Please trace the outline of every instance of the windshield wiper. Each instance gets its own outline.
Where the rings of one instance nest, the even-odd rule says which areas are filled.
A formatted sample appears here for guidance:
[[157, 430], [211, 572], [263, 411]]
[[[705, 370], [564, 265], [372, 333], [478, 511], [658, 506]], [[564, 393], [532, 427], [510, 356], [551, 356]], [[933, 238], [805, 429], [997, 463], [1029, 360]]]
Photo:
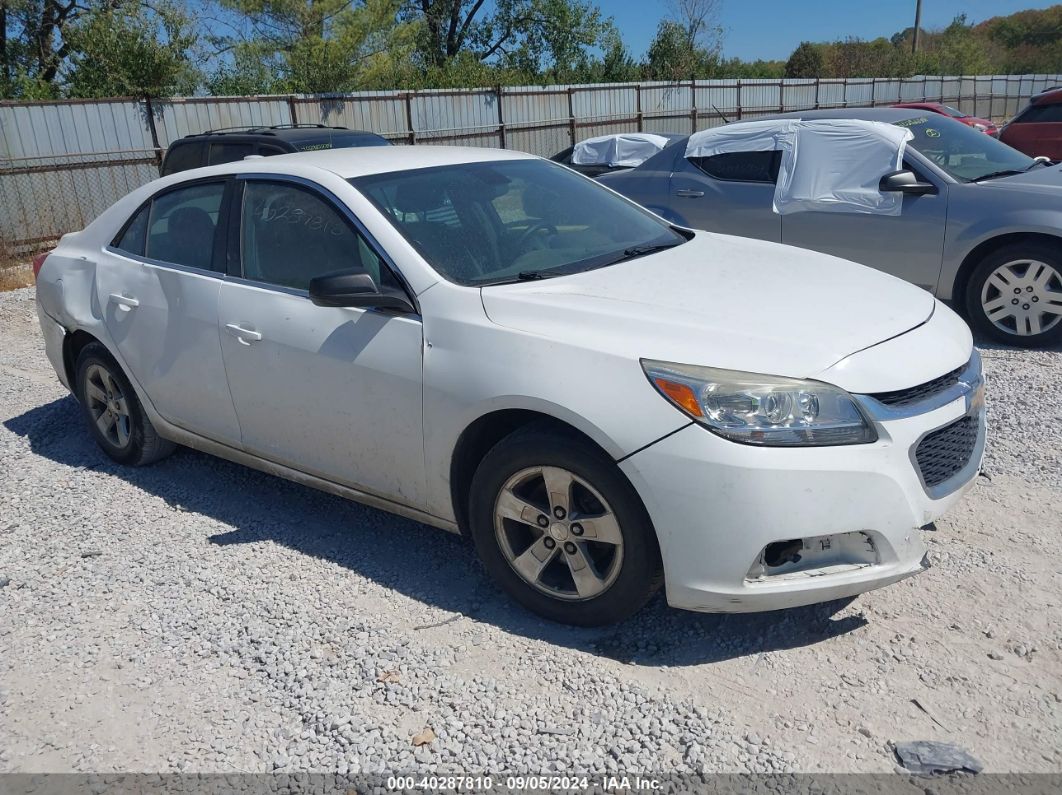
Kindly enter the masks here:
[[520, 272], [514, 276], [497, 280], [480, 282], [476, 285], [481, 287], [503, 285], [521, 282], [549, 279], [561, 274], [550, 272], [529, 270]]
[[1021, 169], [1006, 169], [989, 173], [978, 178], [973, 181], [979, 181], [996, 178], [1021, 174], [1027, 172], [1038, 165], [1043, 161], [1034, 160], [1029, 166]]
[[682, 243], [673, 243], [649, 244], [638, 245], [626, 248], [623, 252], [623, 259], [628, 259], [645, 255], [672, 248]]

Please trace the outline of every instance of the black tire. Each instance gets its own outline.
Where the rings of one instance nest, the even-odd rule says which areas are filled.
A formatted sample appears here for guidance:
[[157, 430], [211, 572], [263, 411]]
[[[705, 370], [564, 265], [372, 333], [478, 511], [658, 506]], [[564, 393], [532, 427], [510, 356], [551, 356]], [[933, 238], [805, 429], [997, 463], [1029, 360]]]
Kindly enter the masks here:
[[[483, 564], [497, 583], [524, 607], [552, 621], [581, 626], [599, 626], [624, 620], [642, 608], [663, 582], [660, 553], [649, 517], [635, 490], [613, 461], [589, 442], [547, 421], [521, 428], [492, 447], [478, 467], [471, 484], [469, 514], [471, 535]], [[584, 481], [603, 499], [604, 507], [611, 510], [622, 536], [621, 559], [612, 569], [611, 582], [599, 595], [583, 599], [575, 595], [567, 599], [549, 595], [532, 585], [510, 565], [495, 527], [495, 504], [509, 480], [526, 470], [544, 466], [562, 468], [577, 478], [571, 494], [571, 527], [579, 531], [576, 501], [596, 498], [577, 481]], [[547, 532], [529, 523], [516, 522], [516, 530], [547, 544]], [[557, 557], [550, 565], [560, 566], [560, 577], [570, 568], [564, 552], [568, 544], [554, 542]], [[580, 554], [587, 560], [604, 545], [566, 535], [570, 541], [583, 541]], [[545, 512], [550, 510], [547, 504], [539, 500]]]
[[[1022, 309], [1026, 306], [1036, 307], [1031, 301], [1029, 285], [1016, 283], [1013, 289], [1020, 291], [1013, 294], [1008, 286], [1006, 295], [995, 285], [987, 285], [988, 281], [996, 270], [1010, 263], [1031, 260], [1042, 263], [1055, 271], [1049, 282], [1050, 291], [1062, 293], [1062, 257], [1057, 248], [1034, 242], [1019, 242], [999, 248], [982, 259], [972, 272], [966, 286], [964, 302], [968, 319], [976, 331], [1006, 345], [1030, 348], [1043, 347], [1062, 341], [1062, 319], [1053, 321], [1053, 325], [1040, 333], [1030, 333], [1025, 321], [1015, 317], [1001, 319], [1001, 323], [1008, 328], [1002, 328], [990, 319], [984, 308], [982, 298], [1016, 301], [1015, 309]], [[1046, 313], [1041, 316], [1043, 325], [1048, 325], [1052, 316]], [[1026, 333], [1019, 333], [1018, 323]]]
[[[76, 363], [76, 392], [91, 433], [99, 446], [113, 460], [123, 465], [140, 466], [153, 463], [171, 454], [175, 448], [175, 444], [159, 435], [144, 412], [134, 389], [122, 369], [101, 343], [90, 343], [81, 350]], [[119, 434], [117, 422], [113, 423], [112, 436], [104, 432], [97, 421], [98, 413], [103, 406], [97, 397], [101, 386], [105, 391], [109, 385], [118, 389], [113, 392], [125, 406], [125, 418], [122, 422], [123, 433]], [[106, 384], [99, 380], [101, 370], [110, 376], [111, 384]]]

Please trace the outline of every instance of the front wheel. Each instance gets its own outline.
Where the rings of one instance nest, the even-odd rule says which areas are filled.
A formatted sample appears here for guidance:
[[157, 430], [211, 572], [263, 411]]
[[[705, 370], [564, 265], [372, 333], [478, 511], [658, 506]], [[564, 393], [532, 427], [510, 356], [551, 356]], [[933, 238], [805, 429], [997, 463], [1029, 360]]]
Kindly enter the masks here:
[[641, 608], [662, 582], [660, 556], [648, 515], [634, 490], [613, 461], [588, 442], [545, 423], [536, 423], [502, 440], [484, 457], [473, 479], [470, 498], [471, 534], [484, 565], [501, 587], [528, 609], [554, 621], [583, 626], [596, 626], [621, 621]]
[[987, 335], [1003, 343], [1023, 347], [1041, 347], [1062, 340], [1062, 258], [1052, 249], [1044, 245], [1019, 243], [1004, 247], [985, 257], [973, 272], [967, 286], [965, 299], [968, 315], [973, 326]]

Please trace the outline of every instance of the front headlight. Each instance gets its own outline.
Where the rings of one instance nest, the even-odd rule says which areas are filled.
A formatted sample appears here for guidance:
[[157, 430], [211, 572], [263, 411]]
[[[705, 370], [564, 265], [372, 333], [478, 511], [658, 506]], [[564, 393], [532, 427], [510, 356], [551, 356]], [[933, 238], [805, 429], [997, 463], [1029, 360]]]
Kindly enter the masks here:
[[848, 392], [824, 383], [642, 359], [642, 367], [653, 386], [678, 409], [716, 434], [737, 442], [765, 446], [821, 446], [872, 443], [878, 436]]
[[982, 132], [985, 132], [988, 128], [985, 124], [975, 123], [971, 125], [973, 128]]

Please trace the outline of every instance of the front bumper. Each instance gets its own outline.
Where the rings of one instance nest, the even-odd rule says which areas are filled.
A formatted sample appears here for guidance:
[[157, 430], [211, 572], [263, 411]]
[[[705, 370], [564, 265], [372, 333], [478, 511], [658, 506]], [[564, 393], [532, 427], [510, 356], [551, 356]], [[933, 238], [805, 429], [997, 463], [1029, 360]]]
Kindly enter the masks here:
[[[674, 607], [711, 612], [749, 612], [792, 607], [856, 595], [916, 574], [928, 566], [920, 529], [948, 510], [973, 485], [987, 441], [980, 365], [975, 355], [976, 377], [933, 399], [905, 410], [893, 410], [869, 398], [858, 398], [879, 432], [874, 444], [815, 448], [765, 448], [730, 443], [695, 423], [624, 460], [620, 465], [641, 495], [656, 528], [664, 563], [667, 600]], [[925, 486], [912, 453], [926, 434], [968, 416], [977, 418], [977, 439], [968, 463], [945, 482], [929, 488]], [[766, 546], [796, 539], [807, 540], [804, 566], [766, 568], [763, 563]], [[812, 546], [821, 545], [833, 555], [808, 554]]]

